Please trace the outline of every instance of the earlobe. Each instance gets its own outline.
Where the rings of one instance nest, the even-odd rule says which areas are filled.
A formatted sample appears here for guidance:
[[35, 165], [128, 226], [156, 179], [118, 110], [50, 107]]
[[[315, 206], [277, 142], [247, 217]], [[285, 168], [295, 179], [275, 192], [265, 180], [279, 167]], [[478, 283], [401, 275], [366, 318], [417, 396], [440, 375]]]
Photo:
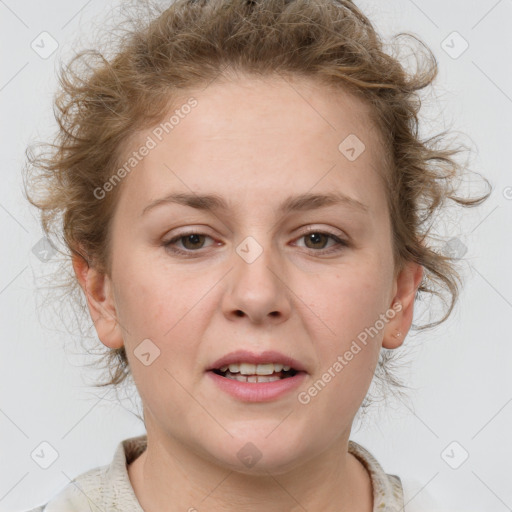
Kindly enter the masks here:
[[382, 343], [382, 348], [395, 349], [402, 345], [408, 331], [412, 323], [416, 293], [421, 283], [423, 276], [423, 266], [414, 262], [408, 262], [402, 270], [397, 278], [396, 287], [396, 294], [392, 302], [392, 308], [395, 312], [395, 314], [385, 327]]
[[104, 345], [113, 349], [121, 348], [124, 344], [121, 330], [118, 322], [114, 298], [112, 291], [111, 280], [109, 276], [91, 267], [83, 257], [75, 254], [72, 258], [73, 269], [86, 298], [89, 312], [99, 338]]

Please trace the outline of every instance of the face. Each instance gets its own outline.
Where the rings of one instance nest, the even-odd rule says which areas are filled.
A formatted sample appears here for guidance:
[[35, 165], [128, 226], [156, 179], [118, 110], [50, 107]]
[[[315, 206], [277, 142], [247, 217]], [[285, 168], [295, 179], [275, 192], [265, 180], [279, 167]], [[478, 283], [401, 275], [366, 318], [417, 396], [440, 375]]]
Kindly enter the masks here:
[[[156, 126], [140, 134], [131, 151], [137, 150], [151, 138], [155, 144], [124, 179], [112, 226], [112, 275], [96, 277], [100, 293], [88, 303], [100, 320], [95, 323], [101, 341], [112, 348], [125, 345], [133, 376], [143, 403], [148, 434], [163, 443], [180, 445], [206, 460], [240, 471], [250, 470], [243, 455], [261, 457], [254, 470], [284, 472], [348, 439], [352, 421], [369, 387], [382, 346], [393, 349], [401, 343], [412, 318], [413, 297], [420, 278], [419, 269], [408, 267], [398, 277], [394, 275], [391, 227], [382, 175], [383, 149], [365, 103], [347, 94], [305, 81], [259, 80], [246, 78], [227, 83], [216, 82], [194, 94], [195, 106], [184, 110], [168, 135]], [[297, 374], [269, 382], [239, 382], [211, 371], [223, 357], [241, 349], [249, 354], [233, 357], [245, 362], [269, 350], [268, 363], [288, 361]], [[334, 201], [318, 199], [292, 200], [303, 195], [330, 196]], [[180, 202], [158, 201], [172, 194], [183, 194]], [[217, 196], [217, 203], [196, 200], [204, 195]], [[183, 195], [191, 195], [197, 204], [188, 204]], [[393, 337], [399, 329], [403, 338]], [[402, 307], [392, 306], [399, 299]]]

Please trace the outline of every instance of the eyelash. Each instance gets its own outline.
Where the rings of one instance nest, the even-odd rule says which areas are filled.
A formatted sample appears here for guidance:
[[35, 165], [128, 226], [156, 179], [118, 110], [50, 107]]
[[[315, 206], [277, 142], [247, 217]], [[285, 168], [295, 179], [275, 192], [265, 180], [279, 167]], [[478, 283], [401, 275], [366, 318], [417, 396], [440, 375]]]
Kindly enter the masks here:
[[[312, 228], [309, 228], [306, 232], [302, 233], [298, 240], [312, 233], [326, 235], [337, 243], [338, 247], [327, 249], [316, 250], [314, 249], [308, 249], [308, 250], [318, 254], [323, 255], [340, 252], [351, 245], [348, 242], [331, 233]], [[182, 239], [192, 235], [204, 235], [210, 238], [210, 236], [198, 231], [190, 231], [178, 235], [163, 244], [166, 250], [179, 255], [189, 256], [190, 254], [199, 252], [202, 249], [194, 250], [184, 250], [171, 246]]]

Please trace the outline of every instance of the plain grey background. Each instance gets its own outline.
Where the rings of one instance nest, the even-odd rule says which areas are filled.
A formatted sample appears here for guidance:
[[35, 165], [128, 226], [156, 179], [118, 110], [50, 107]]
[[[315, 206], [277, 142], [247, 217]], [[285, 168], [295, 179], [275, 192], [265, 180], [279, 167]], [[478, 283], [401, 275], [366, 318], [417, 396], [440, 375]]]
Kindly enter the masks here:
[[[511, 37], [512, 1], [366, 0], [357, 2], [384, 37], [403, 30], [415, 34], [432, 48], [441, 67], [434, 94], [426, 95], [424, 133], [449, 125], [463, 133], [475, 151], [470, 168], [483, 173], [495, 187], [492, 196], [477, 212], [461, 211], [462, 222], [442, 221], [438, 232], [455, 236], [467, 251], [464, 255], [466, 284], [458, 305], [450, 320], [434, 331], [407, 337], [409, 360], [401, 375], [412, 388], [409, 404], [399, 402], [370, 414], [365, 427], [353, 432], [352, 437], [372, 452], [388, 473], [400, 475], [406, 486], [406, 499], [415, 510], [499, 512], [512, 509], [510, 478], [512, 407], [512, 347], [509, 323], [512, 316], [512, 231], [512, 176], [509, 156], [512, 107]], [[42, 261], [33, 251], [43, 236], [35, 212], [22, 197], [21, 176], [25, 146], [34, 140], [47, 138], [53, 126], [51, 99], [56, 86], [55, 66], [70, 53], [77, 36], [86, 37], [93, 27], [102, 27], [117, 2], [49, 0], [45, 2], [0, 1], [1, 55], [0, 94], [2, 159], [0, 197], [0, 226], [2, 238], [0, 285], [0, 309], [2, 332], [0, 430], [1, 475], [0, 482], [0, 511], [25, 510], [46, 502], [81, 472], [109, 463], [120, 440], [143, 433], [143, 424], [133, 415], [130, 402], [117, 403], [115, 395], [88, 386], [95, 372], [82, 366], [88, 359], [73, 355], [80, 346], [65, 333], [54, 330], [40, 322], [36, 301], [36, 280], [54, 270], [52, 261]], [[32, 457], [46, 441], [56, 450], [57, 459], [45, 470]], [[424, 313], [418, 304], [415, 319]]]

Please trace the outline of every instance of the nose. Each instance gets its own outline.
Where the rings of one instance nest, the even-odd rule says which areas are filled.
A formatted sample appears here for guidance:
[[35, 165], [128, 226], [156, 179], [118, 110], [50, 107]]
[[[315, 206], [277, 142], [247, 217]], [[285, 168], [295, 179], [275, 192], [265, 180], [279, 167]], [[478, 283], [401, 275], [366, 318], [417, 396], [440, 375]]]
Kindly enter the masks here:
[[228, 282], [223, 301], [223, 312], [230, 320], [246, 318], [252, 323], [260, 324], [267, 322], [274, 324], [280, 323], [289, 318], [291, 307], [291, 290], [287, 281], [289, 281], [284, 263], [277, 253], [273, 254], [269, 244], [261, 245], [253, 237], [248, 237], [240, 244], [233, 253], [233, 269], [227, 276]]

